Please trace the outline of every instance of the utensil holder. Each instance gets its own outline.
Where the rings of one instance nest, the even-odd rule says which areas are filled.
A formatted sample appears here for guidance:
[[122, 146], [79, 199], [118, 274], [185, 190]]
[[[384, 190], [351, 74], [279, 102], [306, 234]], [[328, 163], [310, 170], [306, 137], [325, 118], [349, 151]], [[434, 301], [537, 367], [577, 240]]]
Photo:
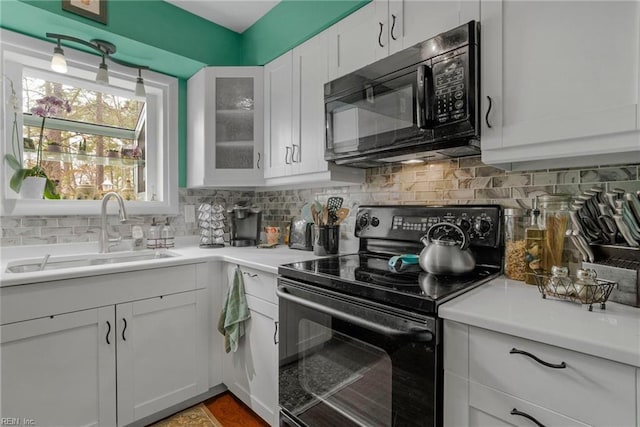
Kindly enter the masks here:
[[316, 226], [314, 228], [315, 235], [314, 238], [314, 254], [320, 256], [337, 254], [339, 249], [339, 243], [340, 229], [339, 225]]

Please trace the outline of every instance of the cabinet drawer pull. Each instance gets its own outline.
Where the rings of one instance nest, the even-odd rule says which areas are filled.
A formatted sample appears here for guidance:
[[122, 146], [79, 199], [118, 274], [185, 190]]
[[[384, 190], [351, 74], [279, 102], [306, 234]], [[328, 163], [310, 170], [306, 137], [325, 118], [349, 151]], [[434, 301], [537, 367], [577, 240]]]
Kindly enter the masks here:
[[124, 325], [122, 333], [122, 340], [125, 341], [126, 341], [125, 334], [125, 332], [127, 328], [127, 322], [125, 318], [121, 319], [123, 320]]
[[523, 355], [531, 358], [537, 362], [545, 366], [556, 369], [562, 369], [566, 368], [566, 364], [564, 361], [559, 364], [554, 364], [544, 361], [540, 359], [534, 355], [528, 352], [514, 348], [510, 349], [510, 354], [521, 354]]
[[545, 427], [544, 425], [537, 420], [532, 416], [526, 413], [519, 411], [515, 408], [513, 408], [510, 413], [511, 415], [520, 416], [525, 418], [528, 419], [534, 423], [539, 427]]
[[108, 328], [106, 336], [106, 342], [109, 346], [110, 344], [109, 336], [111, 331], [111, 326], [109, 321], [106, 321], [107, 326]]
[[492, 128], [491, 124], [489, 122], [488, 118], [492, 108], [492, 100], [490, 96], [487, 96], [488, 102], [489, 100], [489, 104], [485, 117], [485, 121], [488, 128]]
[[381, 39], [383, 31], [383, 23], [381, 22], [379, 22], [380, 29], [379, 33], [378, 42], [380, 47], [384, 47], [384, 45], [382, 43]]
[[259, 169], [260, 169], [260, 168], [261, 153], [257, 151], [257, 157], [256, 168]]
[[276, 344], [276, 346], [279, 342], [278, 337], [279, 321], [275, 321], [274, 323], [275, 327], [274, 336], [273, 335], [274, 344]]
[[292, 154], [291, 159], [293, 163], [298, 163], [299, 161], [298, 156], [299, 158], [299, 153], [297, 157], [296, 154], [296, 147], [298, 147], [298, 144], [292, 144]]
[[396, 21], [396, 15], [392, 14], [392, 22], [391, 31], [390, 33], [391, 37], [394, 41], [398, 39], [394, 36], [394, 32]]
[[255, 274], [244, 272], [241, 274], [246, 275], [252, 278], [254, 277], [258, 277], [258, 274]]

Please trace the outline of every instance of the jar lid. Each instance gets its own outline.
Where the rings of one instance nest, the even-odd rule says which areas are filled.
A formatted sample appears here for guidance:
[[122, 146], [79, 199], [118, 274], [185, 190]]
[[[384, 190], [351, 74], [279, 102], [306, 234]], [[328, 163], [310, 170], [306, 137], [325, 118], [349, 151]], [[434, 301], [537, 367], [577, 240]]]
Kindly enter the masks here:
[[528, 209], [516, 208], [507, 208], [503, 210], [504, 217], [505, 216], [529, 216], [530, 214], [530, 210]]
[[568, 268], [564, 266], [552, 266], [552, 276], [565, 277], [569, 276], [568, 275]]
[[594, 279], [598, 276], [597, 275], [596, 271], [592, 269], [578, 269], [576, 273], [577, 278], [580, 279]]
[[572, 197], [572, 195], [571, 194], [563, 193], [556, 193], [552, 194], [548, 194], [542, 195], [537, 196], [537, 199], [541, 202], [557, 202], [570, 201]]

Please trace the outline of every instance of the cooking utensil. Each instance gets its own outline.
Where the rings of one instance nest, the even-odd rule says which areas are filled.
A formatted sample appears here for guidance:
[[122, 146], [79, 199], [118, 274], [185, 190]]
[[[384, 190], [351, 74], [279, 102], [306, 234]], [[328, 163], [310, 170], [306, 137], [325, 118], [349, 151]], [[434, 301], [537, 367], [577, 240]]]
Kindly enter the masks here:
[[624, 197], [626, 200], [631, 212], [633, 213], [637, 223], [640, 223], [640, 201], [635, 194], [629, 193], [625, 193]]
[[348, 216], [350, 212], [348, 208], [339, 208], [336, 213], [337, 218], [335, 222], [336, 225], [340, 225]]
[[601, 235], [605, 244], [615, 244], [616, 240], [616, 236], [618, 231], [615, 222], [611, 216], [607, 215], [600, 215], [598, 218], [598, 223], [600, 227], [601, 231]]
[[576, 249], [577, 249], [581, 256], [582, 261], [584, 262], [588, 262], [588, 255], [584, 249], [581, 244], [573, 234], [573, 230], [571, 229], [567, 229], [565, 233], [565, 235], [569, 238]]
[[597, 239], [597, 236], [593, 236], [585, 230], [585, 228], [578, 214], [578, 210], [575, 206], [569, 211], [570, 218], [575, 229], [579, 231], [584, 235], [586, 235], [589, 241], [593, 241]]
[[[467, 273], [471, 271], [475, 268], [475, 260], [468, 248], [470, 241], [466, 232], [455, 224], [445, 222], [441, 222], [430, 227], [426, 235], [421, 238], [421, 241], [425, 246], [422, 250], [419, 257], [419, 263], [423, 270], [434, 274], [459, 275]], [[439, 238], [434, 238], [434, 234], [438, 234]]]
[[310, 208], [311, 216], [312, 214], [313, 223], [317, 225], [321, 225], [320, 223], [318, 210], [317, 209], [315, 203], [313, 204], [311, 204]]
[[325, 225], [329, 225], [329, 211], [327, 206], [324, 206], [322, 209], [322, 224]]
[[618, 214], [614, 214], [613, 217], [620, 232], [627, 244], [632, 247], [636, 247], [640, 246], [636, 240], [633, 237], [626, 223], [623, 218], [623, 216]]
[[575, 236], [578, 242], [587, 255], [588, 258], [590, 262], [594, 262], [595, 258], [594, 254], [586, 239], [583, 236], [578, 230], [573, 230], [573, 236]]
[[343, 203], [343, 198], [341, 197], [333, 196], [328, 198], [327, 205], [331, 222], [335, 222], [337, 219], [336, 213], [338, 209], [340, 209]]
[[314, 222], [313, 217], [310, 210], [311, 206], [308, 202], [304, 204], [301, 210], [301, 215], [304, 220], [308, 223], [312, 223]]

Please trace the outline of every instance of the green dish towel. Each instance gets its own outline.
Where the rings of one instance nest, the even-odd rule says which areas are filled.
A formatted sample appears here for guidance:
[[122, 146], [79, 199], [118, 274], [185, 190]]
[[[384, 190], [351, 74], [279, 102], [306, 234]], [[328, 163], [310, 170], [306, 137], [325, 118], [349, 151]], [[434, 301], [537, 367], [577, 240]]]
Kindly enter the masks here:
[[242, 273], [239, 266], [237, 266], [233, 277], [233, 281], [226, 294], [218, 322], [217, 329], [224, 337], [225, 349], [226, 353], [237, 351], [239, 341], [245, 332], [244, 322], [250, 318], [250, 314], [245, 294]]

